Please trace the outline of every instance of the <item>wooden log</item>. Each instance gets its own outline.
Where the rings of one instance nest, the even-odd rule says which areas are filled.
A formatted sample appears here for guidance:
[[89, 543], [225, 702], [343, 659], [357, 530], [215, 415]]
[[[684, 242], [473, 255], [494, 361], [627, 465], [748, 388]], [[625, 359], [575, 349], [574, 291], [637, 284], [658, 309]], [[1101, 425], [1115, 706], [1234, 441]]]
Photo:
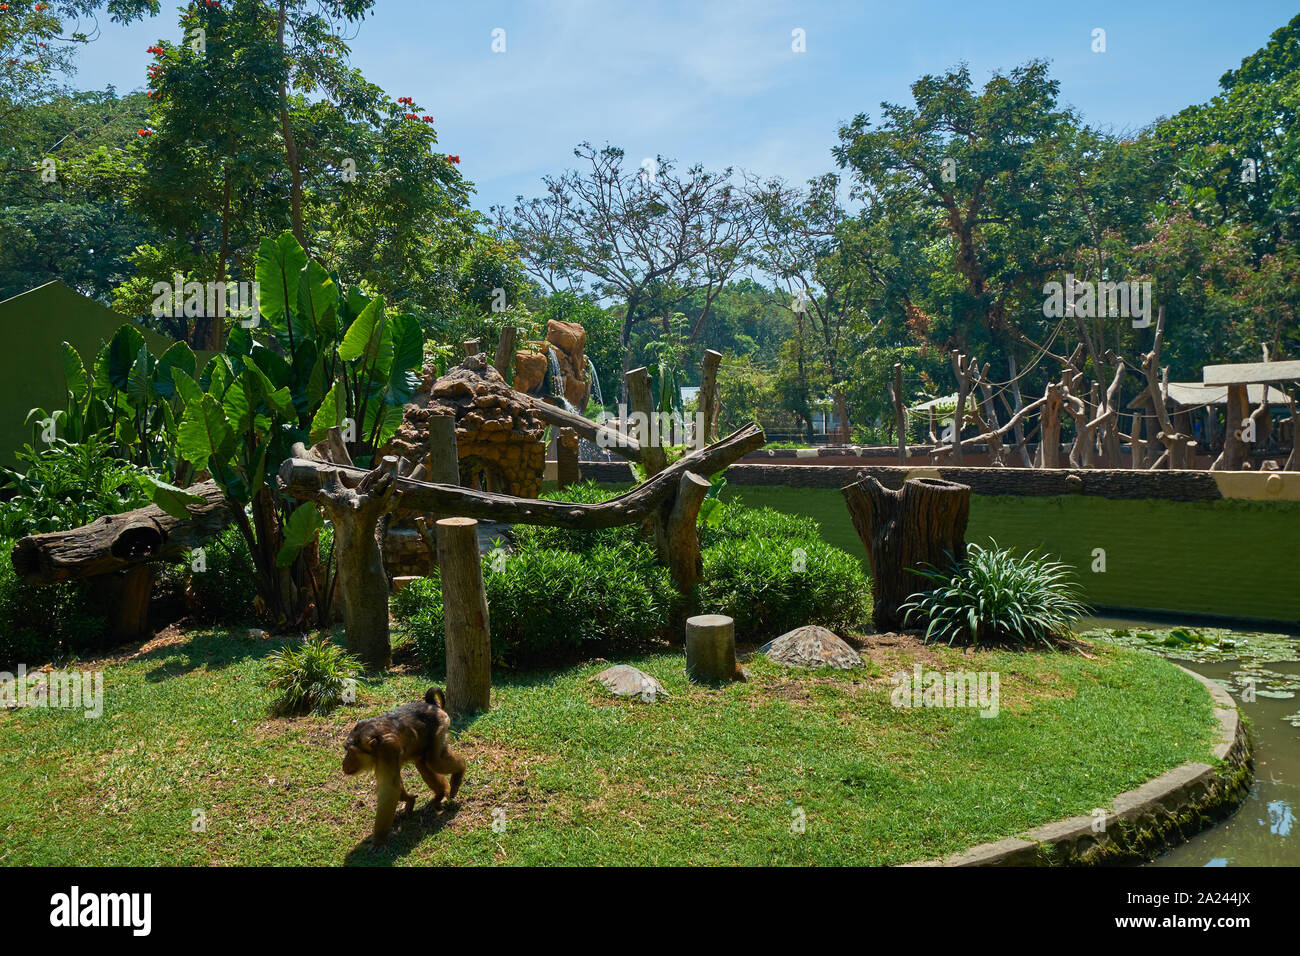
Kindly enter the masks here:
[[722, 358], [721, 353], [711, 349], [706, 349], [701, 364], [701, 383], [698, 406], [700, 434], [696, 436], [695, 448], [703, 448], [717, 439], [717, 426], [719, 411], [719, 398], [717, 384], [717, 377]]
[[907, 445], [907, 416], [902, 387], [902, 363], [895, 363], [893, 367], [893, 380], [890, 386], [891, 399], [895, 409], [895, 422], [899, 464], [905, 464], [909, 453]]
[[601, 425], [549, 402], [516, 390], [513, 396], [523, 403], [529, 405], [534, 414], [549, 424], [572, 428], [582, 437], [627, 459], [638, 461], [642, 458], [640, 446], [635, 439], [615, 429]]
[[628, 371], [624, 377], [627, 389], [629, 414], [637, 425], [637, 442], [641, 449], [643, 463], [647, 478], [653, 477], [665, 469], [666, 455], [657, 427], [648, 369], [643, 366]]
[[1041, 467], [1054, 469], [1061, 467], [1060, 452], [1060, 436], [1061, 414], [1064, 403], [1064, 389], [1060, 384], [1052, 382], [1047, 385], [1043, 407], [1040, 416], [1041, 435], [1040, 448]]
[[453, 517], [437, 521], [438, 550], [445, 623], [447, 703], [449, 713], [455, 715], [489, 711], [490, 706], [491, 674], [490, 626], [478, 544], [477, 521], [471, 518]]
[[493, 366], [503, 379], [509, 379], [508, 373], [514, 353], [517, 334], [517, 328], [511, 324], [502, 328], [494, 357]]
[[11, 553], [11, 562], [17, 574], [27, 583], [45, 584], [106, 574], [153, 561], [181, 561], [194, 549], [222, 531], [233, 519], [224, 494], [214, 481], [204, 481], [185, 490], [202, 498], [202, 503], [188, 506], [189, 520], [172, 517], [154, 504], [118, 515], [108, 515], [78, 529], [27, 536], [17, 542]]
[[481, 350], [480, 338], [472, 338], [464, 341], [462, 344], [466, 357], [472, 356], [478, 354]]
[[691, 682], [716, 685], [742, 679], [736, 659], [733, 619], [723, 615], [708, 614], [689, 617], [686, 623], [685, 647], [687, 676]]
[[682, 595], [691, 595], [700, 581], [702, 566], [697, 525], [699, 510], [711, 487], [710, 481], [691, 472], [682, 475], [676, 495], [661, 506], [668, 511], [656, 527], [662, 529], [656, 540], [660, 560], [668, 565], [674, 585]]
[[579, 438], [576, 432], [570, 428], [561, 428], [558, 433], [556, 443], [557, 465], [557, 483], [560, 488], [566, 488], [581, 481], [581, 474], [579, 462]]
[[965, 533], [970, 513], [971, 487], [939, 479], [919, 478], [906, 480], [899, 491], [891, 491], [869, 476], [842, 489], [854, 527], [866, 548], [872, 572], [873, 622], [879, 631], [899, 630], [904, 623], [899, 607], [915, 592], [928, 586], [927, 580], [914, 572], [926, 566], [943, 568], [966, 557]]
[[[522, 523], [574, 529], [600, 529], [635, 523], [651, 515], [676, 489], [684, 472], [710, 477], [765, 443], [762, 429], [756, 424], [751, 424], [703, 450], [687, 454], [650, 480], [618, 497], [594, 505], [520, 498], [449, 485], [397, 478], [403, 509], [429, 514], [458, 515], [506, 523]], [[293, 458], [284, 460], [278, 474], [288, 495], [304, 500], [315, 497], [323, 485], [326, 472], [338, 471], [344, 485], [355, 487], [367, 473], [362, 469], [327, 465], [312, 459]]]
[[324, 508], [333, 524], [338, 586], [342, 601], [347, 649], [370, 668], [385, 668], [392, 661], [389, 634], [388, 583], [378, 536], [380, 521], [396, 504], [399, 460], [388, 455], [376, 469], [363, 473], [355, 488], [348, 486], [344, 479], [347, 466], [316, 464], [322, 473], [320, 486], [310, 495], [293, 495], [303, 501], [313, 497]]

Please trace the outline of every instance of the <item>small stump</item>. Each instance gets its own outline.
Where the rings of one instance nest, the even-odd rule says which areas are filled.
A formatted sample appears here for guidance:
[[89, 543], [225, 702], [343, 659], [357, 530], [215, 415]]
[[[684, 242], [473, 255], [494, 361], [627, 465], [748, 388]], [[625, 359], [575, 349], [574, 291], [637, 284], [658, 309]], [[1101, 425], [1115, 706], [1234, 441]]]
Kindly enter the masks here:
[[593, 678], [616, 696], [635, 697], [646, 703], [654, 703], [658, 698], [670, 696], [659, 681], [652, 676], [630, 665], [615, 665], [599, 673]]
[[708, 614], [687, 618], [685, 644], [687, 677], [693, 682], [711, 684], [721, 684], [742, 678], [736, 660], [733, 619], [723, 615]]
[[835, 634], [824, 627], [810, 625], [797, 628], [769, 642], [758, 650], [772, 660], [790, 667], [828, 667], [847, 670], [861, 666], [863, 662], [859, 654]]

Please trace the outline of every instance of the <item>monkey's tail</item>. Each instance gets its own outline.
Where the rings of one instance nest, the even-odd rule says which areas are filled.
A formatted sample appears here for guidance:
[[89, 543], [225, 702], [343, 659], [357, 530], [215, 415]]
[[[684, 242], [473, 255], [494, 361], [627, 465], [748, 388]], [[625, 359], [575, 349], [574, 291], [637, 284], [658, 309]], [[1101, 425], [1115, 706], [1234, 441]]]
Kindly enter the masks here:
[[436, 687], [430, 687], [424, 696], [425, 702], [445, 710], [445, 700], [442, 691]]

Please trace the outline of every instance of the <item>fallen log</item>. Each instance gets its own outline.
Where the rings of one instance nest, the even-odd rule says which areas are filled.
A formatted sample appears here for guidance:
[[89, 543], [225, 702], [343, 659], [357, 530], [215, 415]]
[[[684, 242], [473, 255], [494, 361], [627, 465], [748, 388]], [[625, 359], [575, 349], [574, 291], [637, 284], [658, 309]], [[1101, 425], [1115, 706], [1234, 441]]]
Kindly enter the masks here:
[[[403, 509], [436, 516], [461, 516], [507, 523], [531, 524], [580, 530], [609, 528], [639, 522], [652, 514], [663, 502], [676, 494], [684, 474], [689, 472], [707, 478], [723, 470], [744, 455], [764, 445], [765, 436], [758, 424], [750, 424], [712, 445], [684, 456], [648, 481], [618, 497], [594, 505], [520, 498], [453, 485], [426, 482], [400, 477], [396, 481]], [[356, 488], [368, 470], [301, 458], [289, 458], [282, 463], [278, 475], [287, 494], [300, 500], [316, 500], [329, 472], [337, 470], [344, 486]]]
[[185, 490], [204, 499], [202, 503], [187, 506], [190, 516], [187, 520], [175, 518], [153, 504], [123, 514], [104, 516], [89, 524], [69, 531], [43, 533], [21, 538], [11, 552], [11, 562], [17, 574], [29, 584], [46, 584], [101, 575], [156, 561], [177, 561], [224, 529], [232, 519], [224, 494], [214, 481], [209, 480], [189, 487]]

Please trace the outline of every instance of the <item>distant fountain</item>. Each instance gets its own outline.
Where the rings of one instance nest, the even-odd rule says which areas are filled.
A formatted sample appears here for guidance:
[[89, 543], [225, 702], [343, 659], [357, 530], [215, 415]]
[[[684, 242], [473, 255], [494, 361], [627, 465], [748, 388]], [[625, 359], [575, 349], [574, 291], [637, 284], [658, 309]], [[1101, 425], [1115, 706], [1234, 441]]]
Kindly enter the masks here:
[[551, 395], [555, 397], [564, 397], [564, 388], [563, 377], [554, 346], [549, 346], [547, 350], [548, 373]]

